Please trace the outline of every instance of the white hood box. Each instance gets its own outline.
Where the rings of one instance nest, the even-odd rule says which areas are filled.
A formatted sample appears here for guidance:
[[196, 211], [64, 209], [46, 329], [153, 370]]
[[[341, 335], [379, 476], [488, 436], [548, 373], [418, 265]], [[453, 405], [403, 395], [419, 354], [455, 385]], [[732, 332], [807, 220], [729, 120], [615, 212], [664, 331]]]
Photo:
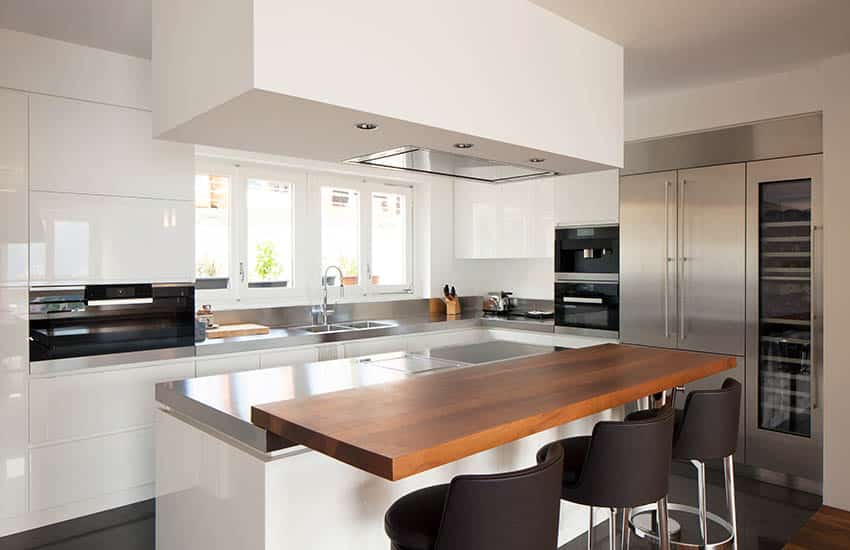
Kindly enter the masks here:
[[[570, 174], [623, 166], [623, 48], [525, 0], [430, 0], [424, 3], [405, 0], [153, 0], [153, 57], [154, 135], [162, 139], [328, 161], [358, 160], [374, 166], [383, 152], [420, 149], [445, 166], [459, 166], [477, 173], [493, 173], [493, 169], [474, 170], [475, 159], [452, 160], [444, 152], [513, 165], [495, 172], [529, 177], [554, 173]], [[387, 163], [406, 170], [406, 162], [423, 168], [422, 154]], [[378, 126], [370, 130], [356, 127], [362, 123]], [[462, 150], [455, 144], [473, 144]]]

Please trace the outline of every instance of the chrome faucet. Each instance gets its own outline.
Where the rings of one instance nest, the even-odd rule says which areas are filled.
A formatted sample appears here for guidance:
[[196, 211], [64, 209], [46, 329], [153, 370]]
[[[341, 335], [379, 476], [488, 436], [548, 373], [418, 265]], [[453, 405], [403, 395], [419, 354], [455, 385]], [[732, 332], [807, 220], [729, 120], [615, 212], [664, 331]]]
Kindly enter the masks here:
[[326, 268], [322, 279], [323, 293], [323, 300], [319, 312], [321, 321], [319, 324], [325, 325], [329, 324], [328, 315], [333, 313], [334, 309], [328, 309], [328, 290], [327, 279], [328, 273], [331, 269], [335, 269], [338, 273], [340, 278], [340, 282], [339, 286], [340, 290], [340, 297], [344, 297], [343, 273], [339, 267], [335, 265], [331, 265]]

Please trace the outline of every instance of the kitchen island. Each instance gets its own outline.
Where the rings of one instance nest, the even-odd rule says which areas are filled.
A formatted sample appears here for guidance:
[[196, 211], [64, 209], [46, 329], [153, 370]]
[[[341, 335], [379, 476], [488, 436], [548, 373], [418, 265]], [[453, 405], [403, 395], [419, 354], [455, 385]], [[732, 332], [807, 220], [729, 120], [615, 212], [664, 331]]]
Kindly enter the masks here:
[[[537, 448], [554, 439], [589, 433], [597, 420], [621, 418], [624, 406], [641, 397], [733, 368], [735, 359], [721, 356], [620, 345], [606, 345], [583, 349], [529, 353], [522, 357], [471, 366], [444, 360], [434, 369], [390, 368], [394, 363], [411, 364], [402, 356], [335, 361], [210, 377], [157, 385], [157, 398], [164, 406], [157, 417], [157, 547], [162, 549], [241, 548], [251, 549], [328, 548], [387, 548], [383, 530], [383, 514], [394, 499], [420, 487], [446, 482], [457, 474], [499, 472], [530, 466]], [[562, 544], [586, 529], [586, 517], [579, 507], [563, 503], [559, 539]]]

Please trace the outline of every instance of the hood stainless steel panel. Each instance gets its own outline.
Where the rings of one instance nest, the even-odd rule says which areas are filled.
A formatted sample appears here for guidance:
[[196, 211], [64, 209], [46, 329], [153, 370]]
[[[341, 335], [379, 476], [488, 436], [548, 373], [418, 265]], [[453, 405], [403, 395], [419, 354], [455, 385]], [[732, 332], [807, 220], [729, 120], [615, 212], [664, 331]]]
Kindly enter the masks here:
[[556, 175], [558, 173], [465, 155], [412, 146], [405, 146], [347, 160], [348, 163], [462, 178], [496, 184]]

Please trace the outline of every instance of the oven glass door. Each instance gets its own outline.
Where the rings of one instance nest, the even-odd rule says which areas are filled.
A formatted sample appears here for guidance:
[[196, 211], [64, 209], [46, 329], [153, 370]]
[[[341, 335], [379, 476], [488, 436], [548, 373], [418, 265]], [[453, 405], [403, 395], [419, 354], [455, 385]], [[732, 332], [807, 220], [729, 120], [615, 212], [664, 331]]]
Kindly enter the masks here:
[[560, 282], [555, 284], [555, 324], [561, 326], [612, 331], [619, 331], [619, 293], [618, 282]]

